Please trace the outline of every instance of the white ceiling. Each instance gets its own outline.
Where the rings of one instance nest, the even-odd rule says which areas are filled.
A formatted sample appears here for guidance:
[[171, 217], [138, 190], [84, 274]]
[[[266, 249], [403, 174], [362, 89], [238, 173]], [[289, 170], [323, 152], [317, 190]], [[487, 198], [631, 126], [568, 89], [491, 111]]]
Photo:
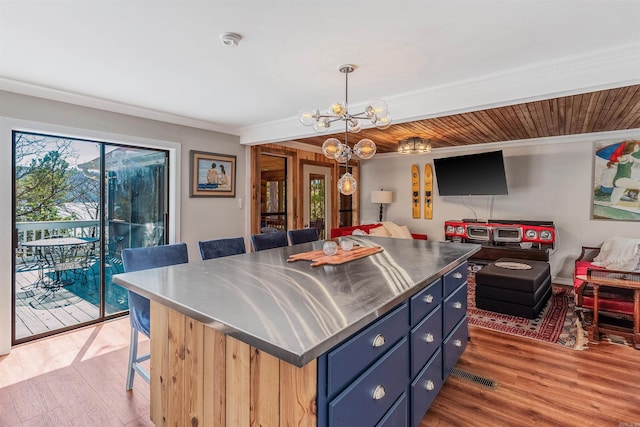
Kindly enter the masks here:
[[[640, 0], [525, 0], [315, 1], [247, 1], [0, 0], [0, 89], [240, 135], [242, 143], [285, 140], [314, 133], [295, 120], [300, 108], [321, 108], [344, 97], [344, 75], [338, 72], [339, 66], [350, 62], [359, 66], [349, 79], [349, 99], [353, 108], [373, 98], [387, 99], [394, 122], [398, 122], [571, 93], [640, 83]], [[244, 37], [237, 48], [225, 47], [218, 36], [231, 30]]]

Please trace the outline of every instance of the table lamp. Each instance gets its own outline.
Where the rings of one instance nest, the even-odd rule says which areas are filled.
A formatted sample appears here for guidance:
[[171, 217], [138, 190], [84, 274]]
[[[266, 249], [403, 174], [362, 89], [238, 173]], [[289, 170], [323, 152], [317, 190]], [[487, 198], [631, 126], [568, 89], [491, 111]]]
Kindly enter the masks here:
[[371, 203], [380, 203], [379, 218], [379, 222], [382, 222], [383, 216], [383, 204], [391, 204], [393, 196], [393, 191], [383, 191], [382, 189], [378, 191], [372, 191], [371, 196]]

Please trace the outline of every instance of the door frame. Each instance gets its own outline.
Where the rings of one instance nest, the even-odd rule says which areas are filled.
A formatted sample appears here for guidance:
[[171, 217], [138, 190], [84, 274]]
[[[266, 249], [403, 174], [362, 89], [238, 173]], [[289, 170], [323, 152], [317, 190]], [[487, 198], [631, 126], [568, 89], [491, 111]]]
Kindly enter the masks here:
[[311, 174], [324, 175], [326, 181], [324, 202], [325, 202], [323, 219], [324, 217], [324, 222], [325, 236], [328, 236], [332, 227], [332, 196], [335, 189], [333, 187], [334, 182], [333, 177], [333, 167], [330, 165], [320, 165], [302, 162], [302, 217], [303, 227], [311, 227], [310, 220], [310, 197], [309, 190]]
[[[3, 117], [0, 121], [0, 159], [6, 159], [5, 167], [0, 169], [0, 187], [7, 189], [13, 188], [14, 173], [13, 168], [13, 131], [17, 131], [48, 134], [66, 135], [73, 138], [83, 139], [101, 142], [164, 150], [169, 152], [168, 171], [169, 198], [167, 232], [169, 243], [174, 243], [181, 240], [179, 223], [181, 219], [180, 199], [181, 195], [179, 179], [181, 175], [181, 151], [182, 145], [178, 142], [99, 131], [88, 129], [13, 118]], [[9, 244], [0, 246], [0, 269], [12, 273], [0, 276], [0, 355], [8, 354], [13, 344], [13, 317], [14, 267], [13, 263], [14, 251], [13, 238]], [[10, 236], [14, 234], [13, 225], [15, 221], [13, 213], [13, 190], [0, 192], [0, 234]]]

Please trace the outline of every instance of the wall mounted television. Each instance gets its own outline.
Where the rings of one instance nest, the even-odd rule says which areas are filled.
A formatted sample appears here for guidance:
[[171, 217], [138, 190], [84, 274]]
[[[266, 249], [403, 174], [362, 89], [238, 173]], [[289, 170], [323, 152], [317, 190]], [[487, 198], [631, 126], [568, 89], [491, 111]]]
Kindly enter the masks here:
[[439, 195], [444, 196], [487, 195], [507, 195], [508, 193], [502, 150], [468, 155], [434, 159], [434, 165]]

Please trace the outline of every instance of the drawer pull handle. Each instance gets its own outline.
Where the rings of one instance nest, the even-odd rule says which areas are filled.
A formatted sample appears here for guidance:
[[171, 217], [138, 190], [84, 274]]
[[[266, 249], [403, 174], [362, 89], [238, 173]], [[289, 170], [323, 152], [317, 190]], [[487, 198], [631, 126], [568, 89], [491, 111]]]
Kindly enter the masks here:
[[462, 303], [458, 301], [457, 301], [453, 303], [453, 307], [456, 309], [461, 309], [462, 307]]
[[462, 341], [458, 339], [457, 339], [453, 341], [454, 346], [459, 347], [463, 346], [462, 345]]
[[377, 334], [374, 338], [372, 342], [372, 346], [376, 348], [384, 345], [386, 340], [384, 336], [380, 334]]
[[459, 272], [457, 272], [453, 274], [452, 277], [456, 279], [460, 279], [462, 278], [462, 274]]
[[424, 297], [424, 302], [429, 304], [433, 302], [434, 298], [433, 295], [429, 294]]
[[434, 390], [435, 386], [435, 385], [432, 380], [427, 380], [425, 384], [425, 389], [429, 391], [430, 391]]
[[434, 341], [434, 337], [431, 333], [427, 333], [424, 338], [424, 340], [428, 343], [430, 343]]
[[372, 396], [373, 400], [378, 400], [383, 399], [386, 393], [385, 389], [383, 385], [377, 385], [373, 392]]

